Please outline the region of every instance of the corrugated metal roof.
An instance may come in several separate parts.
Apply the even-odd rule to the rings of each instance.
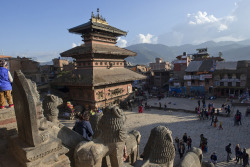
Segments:
[[[227,62],[217,62],[216,65],[216,70],[236,70],[237,68],[237,61],[230,61],[232,62],[229,61]]]
[[[210,59],[206,59],[208,60],[203,60],[201,65],[200,66],[200,67],[198,71],[201,72],[209,72],[213,66],[213,63],[214,61]]]
[[[202,61],[191,61],[188,66],[186,70],[184,71],[189,72],[197,72],[199,69],[202,63]]]

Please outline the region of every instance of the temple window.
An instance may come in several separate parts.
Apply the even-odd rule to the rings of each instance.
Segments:
[[[100,65],[104,64],[102,63],[104,62],[100,62]]]
[[[96,62],[95,65],[98,65],[98,62]]]
[[[119,64],[122,65],[122,63]]]

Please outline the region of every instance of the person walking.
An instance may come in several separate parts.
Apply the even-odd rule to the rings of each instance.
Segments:
[[[14,106],[12,96],[11,94],[12,88],[11,82],[13,82],[13,79],[8,69],[7,70],[8,66],[6,61],[2,60],[0,62],[0,109],[4,109],[5,107],[6,102],[5,97],[6,97],[8,103],[10,108]]]
[[[223,130],[222,126],[222,122],[220,120],[219,129],[219,130]]]
[[[225,149],[227,153],[227,161],[228,163],[231,159],[231,153],[232,155],[231,148],[231,143],[229,143],[225,148]]]
[[[249,155],[246,151],[246,148],[244,148],[242,156],[243,158],[243,167],[248,167],[249,163]]]
[[[191,149],[192,144],[192,140],[190,136],[188,136],[187,141],[188,150]]]
[[[185,146],[183,142],[181,140],[179,147],[178,152],[179,150],[180,160],[182,158],[185,152]]]
[[[188,140],[187,133],[184,133],[183,138],[182,138],[184,143],[187,144],[187,138]]]
[[[214,113],[211,118],[211,123],[210,125],[211,127],[214,122]]]
[[[178,137],[175,138],[175,142],[177,149],[178,151],[179,149],[179,144],[180,142]]]
[[[218,120],[217,115],[214,120],[214,127],[218,126],[217,125]]]

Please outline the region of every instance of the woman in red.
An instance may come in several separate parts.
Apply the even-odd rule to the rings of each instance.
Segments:
[[[139,107],[139,113],[143,113],[143,108],[141,104]]]

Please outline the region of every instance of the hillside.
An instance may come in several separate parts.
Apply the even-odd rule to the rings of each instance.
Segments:
[[[246,41],[234,42],[230,41],[220,42],[215,43],[217,42],[210,41],[197,45],[193,45],[189,44],[178,46],[168,46],[160,44],[138,44],[129,46],[125,49],[128,49],[137,53],[137,56],[132,58],[132,57],[127,58],[126,60],[134,64],[147,64],[151,62],[154,62],[156,57],[160,57],[164,59],[166,61],[170,61],[170,62],[176,58],[176,56],[183,54],[183,52],[187,52],[189,54],[196,53],[196,49],[201,48],[208,48],[208,52],[209,52],[211,56],[218,56],[218,52],[222,52],[224,57],[226,61],[248,60],[250,60],[250,40],[244,40]]]

